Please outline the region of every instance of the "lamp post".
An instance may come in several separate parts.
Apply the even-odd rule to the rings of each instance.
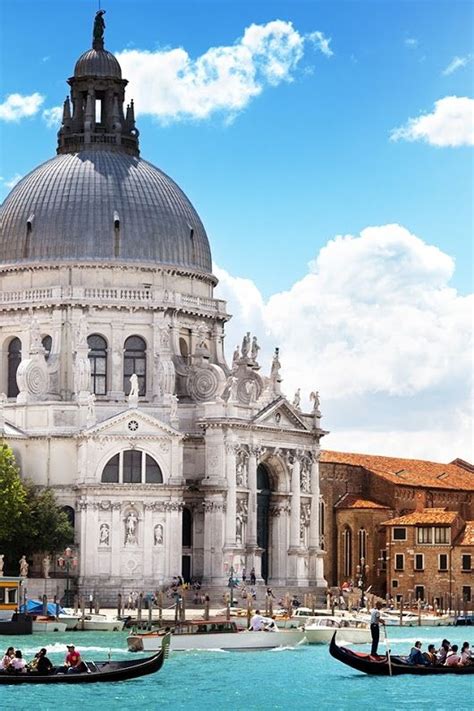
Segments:
[[[365,604],[365,595],[364,595],[367,585],[367,579],[369,570],[369,566],[365,562],[365,558],[361,557],[359,566],[358,564],[356,569],[358,580],[358,586],[361,591],[361,600],[360,605],[362,609]]]
[[[58,559],[58,564],[61,569],[65,570],[66,574],[66,580],[65,603],[66,607],[70,605],[70,574],[71,568],[76,569],[78,560],[74,551],[68,546],[65,549],[63,553]]]
[[[229,575],[228,582],[228,586],[230,589],[230,606],[233,607],[234,603],[234,587],[238,584],[234,576],[235,570],[233,564],[230,565],[230,569],[227,562],[225,562],[224,566],[226,573],[228,569]]]

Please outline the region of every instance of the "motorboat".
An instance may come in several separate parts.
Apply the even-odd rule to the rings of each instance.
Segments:
[[[365,644],[371,642],[371,635],[369,625],[363,621],[343,618],[332,616],[327,617],[318,617],[308,618],[307,622],[304,627],[305,635],[307,642],[311,644],[329,643],[335,631],[339,631],[339,635],[346,643],[361,644]]]
[[[279,631],[273,619],[263,618],[264,629],[260,631],[240,630],[234,621],[216,618],[211,620],[195,620],[177,624],[172,628],[170,651],[204,650],[223,650],[227,651],[260,650],[266,650],[279,647],[292,647],[305,642],[303,630],[292,629]],[[129,651],[154,651],[158,649],[162,639],[162,631],[148,633],[132,634],[127,638],[128,647]]]
[[[351,619],[355,619],[351,613],[345,610],[335,610],[333,615],[331,610],[326,608],[316,609],[301,607],[293,611],[291,617],[286,610],[277,610],[275,614],[275,620],[279,628],[284,629],[298,628],[299,627],[306,624],[310,618],[321,618],[326,619],[332,617]]]
[[[83,662],[83,671],[72,673],[63,673],[62,668],[53,669],[53,673],[46,675],[40,675],[34,672],[28,673],[16,673],[0,672],[0,684],[44,684],[65,683],[70,684],[120,681],[133,679],[159,671],[163,665],[168,653],[170,634],[162,636],[160,649],[151,657],[139,660]]]
[[[65,632],[67,628],[67,623],[61,622],[54,617],[46,616],[37,616],[33,618],[32,628],[33,634],[46,634],[54,632]]]
[[[23,613],[19,613],[12,611],[7,611],[0,614],[0,636],[5,635],[31,635],[33,630],[32,625],[32,619],[30,615]]]
[[[78,630],[93,631],[122,631],[125,624],[125,620],[115,617],[111,617],[101,614],[85,614],[84,617],[80,616],[76,629]]]
[[[331,640],[329,650],[332,657],[352,668],[367,674],[372,675],[392,676],[404,674],[419,675],[424,676],[431,675],[454,674],[474,674],[474,665],[464,666],[456,666],[448,667],[441,665],[417,665],[409,664],[406,658],[389,654],[382,656],[373,656],[369,653],[356,652],[350,649],[337,645],[336,640],[337,631],[335,631]]]

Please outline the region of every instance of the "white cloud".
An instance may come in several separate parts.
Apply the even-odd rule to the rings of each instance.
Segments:
[[[413,49],[417,48],[419,43],[417,38],[409,37],[404,40],[405,45],[410,48]]]
[[[234,277],[218,267],[214,270],[220,281],[217,294],[229,301],[228,310],[235,316],[228,325],[226,343],[229,357],[247,329],[257,334],[262,345],[261,358],[262,372],[268,374],[273,347],[280,346],[284,380],[283,389],[291,397],[300,385],[306,398],[313,389],[320,389],[325,418],[324,425],[333,432],[325,447],[446,459],[458,456],[470,457],[469,409],[466,400],[470,388],[471,320],[473,298],[460,295],[448,285],[454,269],[453,259],[435,247],[427,244],[399,224],[365,228],[359,236],[338,236],[328,242],[309,266],[309,272],[287,291],[274,294],[265,302],[253,281]]]
[[[473,56],[470,54],[464,57],[455,56],[452,60],[442,72],[442,76],[447,76],[453,73],[459,69],[467,65]]]
[[[0,176],[0,183],[2,183],[6,188],[11,189],[21,180],[23,176],[17,173],[10,177],[12,178],[6,179]]]
[[[116,55],[122,66],[124,75],[129,78],[128,96],[134,98],[137,112],[154,116],[165,122],[182,119],[205,119],[216,113],[221,112],[232,118],[267,87],[292,81],[294,72],[303,55],[306,41],[317,42],[320,50],[327,55],[331,53],[329,42],[321,32],[305,37],[296,30],[290,22],[275,20],[263,25],[253,24],[246,28],[242,37],[232,45],[213,47],[195,59],[191,58],[184,48],[162,49],[153,52],[135,49],[126,49]]]
[[[451,146],[474,145],[474,100],[467,97],[448,96],[435,102],[435,107],[432,113],[424,114],[417,118],[410,118],[404,126],[391,130],[391,140],[398,140],[402,139],[410,141],[422,140],[432,145],[441,146]]]
[[[30,117],[36,114],[39,110],[44,100],[43,96],[37,92],[30,95],[23,95],[16,93],[8,95],[5,100],[0,106],[0,119],[6,121],[18,121],[26,117]]]
[[[324,34],[318,30],[307,35],[307,38],[314,43],[314,44],[325,56],[330,57],[334,54],[332,50],[329,46],[333,38],[326,38]]]
[[[61,106],[57,106],[47,109],[43,110],[42,117],[46,123],[49,128],[55,128],[59,126],[61,122],[62,118],[62,114],[63,110]]]

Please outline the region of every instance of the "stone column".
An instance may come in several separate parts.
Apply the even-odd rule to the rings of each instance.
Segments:
[[[120,563],[121,551],[123,544],[123,539],[124,533],[122,523],[120,519],[120,515],[121,507],[120,503],[117,502],[112,504],[112,520],[110,536],[111,536],[111,554],[112,558],[111,563],[111,577],[120,577]]]
[[[247,538],[246,542],[248,547],[253,548],[257,547],[257,458],[259,451],[259,447],[250,447],[249,450],[248,473],[248,487],[249,491],[248,512],[247,534]]]
[[[149,503],[144,504],[143,527],[143,577],[152,579],[155,578],[155,572],[153,569],[153,542],[154,544],[153,535],[153,511],[154,505]]]
[[[226,443],[226,476],[228,488],[227,491],[227,505],[225,521],[225,548],[230,550],[236,547],[236,453],[235,444],[231,443]]]
[[[170,577],[177,575],[181,575],[182,569],[182,511],[183,505],[182,501],[174,500],[165,505],[168,512],[168,528],[170,535],[168,546],[169,556],[169,568],[168,573]]]
[[[293,461],[291,477],[291,491],[292,495],[291,500],[290,531],[290,548],[300,548],[300,523],[301,505],[300,472],[300,457],[299,453],[296,453]]]
[[[205,500],[203,504],[204,511],[204,580],[208,583],[222,585],[227,579],[224,569],[223,544],[224,523],[223,518],[224,508],[224,504],[221,497],[213,497]]]
[[[87,512],[87,502],[81,500],[79,503],[80,519],[80,576],[83,580],[89,573],[86,563],[87,558],[86,553],[86,548]]]
[[[109,397],[112,399],[123,400],[125,396],[123,388],[123,363],[124,349],[123,326],[114,323],[113,328],[113,334],[112,341],[109,345],[111,352],[108,359],[108,363],[110,370],[110,374],[108,380]]]
[[[325,553],[320,549],[320,535],[319,531],[320,517],[320,513],[319,509],[320,503],[319,457],[319,453],[313,452],[312,456],[311,477],[311,488],[312,496],[310,520],[309,541],[309,572],[310,584],[320,587],[326,587],[327,583],[324,577],[324,557]]]

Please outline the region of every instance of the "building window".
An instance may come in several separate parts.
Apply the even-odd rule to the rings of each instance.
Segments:
[[[383,548],[380,552],[379,560],[380,566],[380,571],[384,573],[387,569],[387,550]]]
[[[463,554],[461,560],[461,568],[463,572],[471,572],[471,555],[469,554]]]
[[[418,600],[424,600],[424,586],[422,585],[418,585],[416,586],[415,587],[415,599]]]
[[[70,506],[64,506],[63,505],[62,510],[66,515],[70,524],[74,530],[75,524],[75,513],[74,509]]]
[[[142,483],[153,484],[159,484],[163,483],[163,478],[161,469],[158,464],[151,456],[140,450],[126,450],[115,455],[108,461],[103,470],[101,478],[102,483],[117,483],[138,484]]]
[[[7,395],[10,398],[16,397],[19,392],[16,377],[17,370],[21,362],[22,357],[21,352],[21,342],[19,338],[15,337],[10,342],[8,348],[8,372]]]
[[[432,544],[432,527],[428,527],[417,527],[417,542],[420,544]]]
[[[143,397],[146,393],[146,343],[140,336],[131,336],[125,340],[124,365],[124,381],[123,385],[125,394],[128,395],[130,392],[130,377],[134,374],[138,376],[139,395]]]
[[[447,571],[448,569],[448,558],[447,554],[440,554],[438,557],[438,570],[441,571]]]
[[[397,579],[393,579],[392,582],[392,588],[398,588],[398,581]]]
[[[397,527],[393,527],[393,540],[406,540],[406,528]]]
[[[48,335],[46,335],[46,336],[42,338],[42,345],[45,351],[45,352],[44,356],[46,361],[49,359],[52,347],[52,337]]]
[[[343,534],[343,573],[346,578],[352,578],[352,532],[349,527],[345,527]]]
[[[462,589],[462,595],[463,601],[467,602],[471,602],[471,587],[469,586],[463,586]]]
[[[86,339],[90,350],[88,356],[90,361],[91,373],[91,382],[92,392],[96,395],[105,395],[107,391],[107,342],[101,335],[93,334]]]
[[[424,569],[424,555],[422,554],[416,554],[415,556],[414,563],[414,567],[415,571],[423,571]]]
[[[403,571],[404,569],[404,554],[396,554],[395,557],[395,570],[399,571]]]
[[[358,533],[358,542],[359,562],[363,558],[367,561],[367,533],[365,529],[361,528]]]
[[[437,544],[449,544],[450,540],[450,529],[447,527],[434,527],[434,542]]]
[[[190,510],[185,506],[182,513],[182,546],[185,548],[192,548],[192,515]]]

